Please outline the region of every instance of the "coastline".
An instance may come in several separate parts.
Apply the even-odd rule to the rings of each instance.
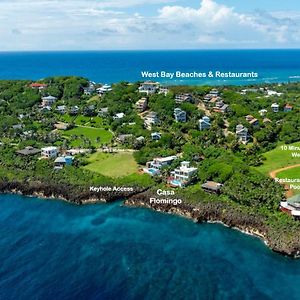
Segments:
[[[153,210],[157,212],[175,215],[186,218],[196,223],[208,223],[212,224],[217,223],[229,228],[237,230],[245,234],[260,238],[268,248],[273,251],[289,257],[296,258],[300,258],[300,244],[287,243],[283,240],[279,241],[273,238],[269,233],[268,227],[264,224],[264,219],[260,216],[252,214],[245,214],[239,208],[235,208],[223,202],[202,202],[198,205],[184,204],[175,205],[155,204],[149,204],[149,193],[148,188],[136,188],[131,192],[120,192],[116,193],[106,192],[97,193],[84,191],[80,192],[77,186],[77,193],[73,193],[76,187],[70,186],[62,186],[51,184],[44,184],[40,182],[0,182],[0,194],[14,194],[43,199],[55,199],[78,205],[85,205],[101,203],[108,203],[124,199],[123,205],[128,207],[145,208]]]

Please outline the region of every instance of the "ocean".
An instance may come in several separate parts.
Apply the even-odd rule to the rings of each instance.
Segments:
[[[100,51],[78,52],[0,52],[0,79],[30,79],[35,80],[56,75],[76,75],[86,77],[94,81],[102,83],[112,83],[122,81],[134,81],[150,79],[142,77],[141,72],[145,71],[154,72],[202,72],[206,73],[219,71],[224,72],[254,72],[258,74],[258,78],[175,78],[171,80],[167,78],[152,78],[166,85],[202,85],[206,84],[215,85],[245,85],[265,83],[292,82],[300,81],[300,50],[198,50],[182,50],[180,51]]]
[[[217,224],[197,224],[182,218],[158,213],[145,209],[129,208],[122,206],[122,202],[84,206],[77,206],[60,201],[39,199],[13,195],[0,195],[0,202],[0,299],[8,300],[99,299],[246,299],[299,299],[300,289],[300,262],[271,252],[261,240]]]

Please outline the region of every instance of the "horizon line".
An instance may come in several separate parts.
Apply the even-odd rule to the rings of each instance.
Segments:
[[[224,48],[222,49],[218,48],[196,49],[198,48],[184,49],[179,48],[177,49],[99,49],[73,50],[75,49],[65,50],[0,50],[0,54],[5,53],[32,53],[55,52],[141,52],[145,51],[150,52],[164,51],[164,52],[187,51],[261,51],[265,50],[267,51],[290,50],[300,50],[300,46],[299,48]]]

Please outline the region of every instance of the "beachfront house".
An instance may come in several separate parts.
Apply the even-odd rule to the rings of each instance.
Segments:
[[[300,218],[300,194],[298,194],[294,196],[289,198],[285,201],[282,201],[280,204],[280,210],[296,218]]]
[[[50,107],[56,102],[57,98],[53,96],[49,95],[49,96],[42,97],[42,107]]]
[[[247,143],[249,139],[248,129],[241,124],[240,124],[236,126],[236,135],[239,140],[240,141],[244,143]]]
[[[160,173],[160,170],[165,167],[171,165],[173,161],[177,159],[177,156],[170,156],[166,157],[162,157],[154,158],[153,160],[146,163],[146,168],[143,169],[143,172],[148,174],[152,176],[161,174]]]
[[[181,104],[185,102],[189,102],[192,103],[193,101],[193,96],[191,94],[185,93],[183,94],[179,94],[175,95],[175,100],[176,104]]]
[[[287,103],[284,107],[284,112],[288,112],[292,111],[293,108],[294,107],[288,104]]]
[[[51,147],[45,147],[41,149],[41,156],[44,158],[53,158],[57,157],[58,153],[58,148],[53,146],[49,146]]]
[[[147,98],[144,97],[140,99],[136,102],[135,107],[137,111],[141,113],[142,112],[144,112],[147,108],[148,103],[147,102]]]
[[[186,122],[187,118],[187,115],[185,111],[179,108],[175,108],[174,111],[174,115],[176,123],[177,122]]]
[[[190,162],[186,161],[182,161],[180,167],[179,167],[172,171],[168,180],[169,185],[172,187],[184,187],[190,184],[196,177],[197,171],[198,169],[190,166]]]
[[[139,92],[142,93],[146,93],[148,95],[156,93],[160,85],[158,82],[148,81],[144,81],[146,82],[141,83],[138,89]]]
[[[209,193],[219,194],[221,193],[221,189],[223,185],[223,184],[216,182],[212,181],[208,181],[201,185],[201,186],[203,190]]]
[[[57,157],[54,162],[54,169],[61,169],[65,167],[66,166],[71,166],[73,162],[73,157],[71,156],[59,156],[61,157]]]
[[[153,125],[157,125],[159,124],[159,120],[158,116],[156,112],[150,112],[145,116],[144,120],[144,124],[145,126],[148,130],[152,130],[151,129]]]
[[[151,133],[151,137],[152,141],[157,141],[161,139],[161,133],[157,132],[153,132],[155,133]]]
[[[271,106],[273,112],[275,113],[279,112],[279,104],[275,103],[274,102]]]
[[[209,129],[211,125],[210,122],[210,118],[208,116],[204,116],[203,118],[199,120],[199,130],[202,130],[200,131],[204,130]]]

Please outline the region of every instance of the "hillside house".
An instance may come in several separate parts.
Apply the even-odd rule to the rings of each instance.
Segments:
[[[53,158],[57,157],[58,153],[58,148],[53,146],[49,146],[51,147],[45,147],[41,149],[41,156],[45,158]]]
[[[221,189],[223,186],[223,184],[216,182],[212,181],[208,181],[201,185],[201,186],[203,190],[209,193],[219,194],[221,193]]]
[[[280,204],[280,210],[298,219],[300,218],[300,194],[298,194],[294,196],[289,198],[285,201],[282,201]]]
[[[176,161],[177,157],[178,156],[167,156],[169,157],[164,157],[154,158],[153,160],[146,163],[146,168],[143,169],[144,172],[152,176],[160,174],[160,170],[165,167],[172,164],[175,159]]]
[[[64,105],[59,105],[61,106],[57,106],[56,111],[61,114],[65,114],[67,111],[67,107]]]
[[[152,141],[157,141],[161,139],[161,133],[157,132],[153,132],[155,133],[151,133],[151,137]]]
[[[168,183],[173,187],[184,187],[188,185],[195,179],[197,172],[198,169],[194,167],[190,167],[190,162],[186,161],[182,161],[180,166],[172,171],[168,180]]]
[[[287,103],[284,107],[284,112],[288,112],[292,111],[293,108],[294,107],[288,104]]]
[[[187,118],[187,116],[186,112],[179,108],[175,108],[174,111],[174,115],[176,123],[177,122],[186,122]]]
[[[204,130],[209,129],[211,125],[210,122],[210,118],[208,116],[204,116],[203,118],[199,120],[199,130],[202,130],[200,131]]]
[[[71,166],[73,162],[73,157],[71,156],[60,156],[62,157],[57,157],[54,162],[54,169],[61,169],[65,167],[66,166]]]
[[[56,102],[57,98],[53,96],[49,95],[50,96],[42,97],[42,107],[50,107]]]
[[[148,103],[147,102],[147,98],[144,97],[140,99],[136,102],[135,107],[138,112],[144,112],[147,108]]]
[[[260,116],[264,117],[268,112],[268,110],[266,109],[263,109],[259,110],[259,112]]]
[[[159,120],[158,116],[156,112],[149,112],[144,119],[144,123],[145,127],[149,130],[151,130],[151,129],[153,125],[157,125],[159,124]]]
[[[117,141],[122,144],[125,144],[129,142],[133,141],[133,134],[121,134],[117,137]]]
[[[35,155],[41,152],[41,150],[39,149],[37,149],[31,146],[29,146],[25,147],[25,148],[21,150],[17,150],[16,153],[24,156],[28,156]]]
[[[271,106],[273,112],[275,113],[279,112],[279,104],[275,103],[274,102]]]
[[[139,92],[142,93],[146,93],[148,95],[156,93],[160,85],[158,82],[148,81],[142,82],[138,89]]]
[[[244,143],[247,143],[249,139],[248,129],[241,124],[240,124],[236,126],[236,135],[239,140],[240,141]]]
[[[165,87],[160,87],[158,91],[158,94],[164,94],[166,96],[169,92],[169,88]]]
[[[98,94],[102,95],[108,92],[112,91],[112,89],[111,85],[105,84],[104,85],[96,90]]]
[[[72,106],[70,109],[69,114],[72,115],[77,115],[79,112],[79,107],[77,106]]]
[[[190,102],[191,104],[194,100],[193,101],[193,96],[190,94],[186,93],[184,94],[179,94],[175,95],[175,100],[176,104],[181,104],[185,102]]]
[[[119,120],[124,118],[125,116],[126,115],[122,112],[120,113],[118,113],[113,116],[114,121],[115,120]]]
[[[41,91],[47,88],[47,84],[39,83],[31,83],[30,86],[31,88],[37,90]]]

